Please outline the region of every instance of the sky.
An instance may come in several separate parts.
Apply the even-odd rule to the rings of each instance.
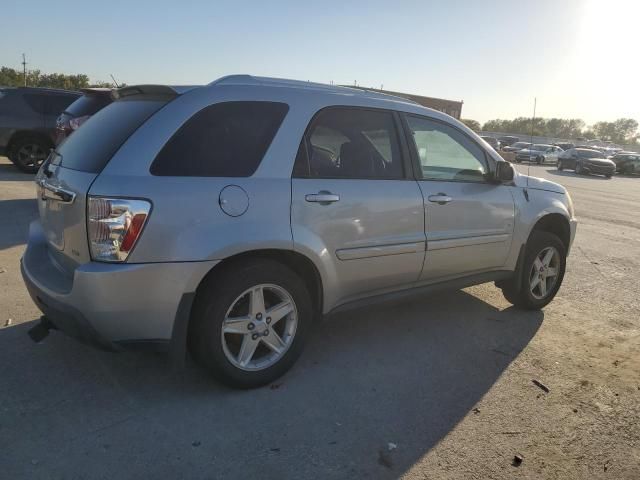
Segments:
[[[464,101],[462,116],[483,122],[491,119],[530,116],[537,97],[537,117],[583,118],[588,124],[624,117],[640,119],[640,0],[534,0],[346,1],[186,1],[115,1],[105,2],[31,0],[3,7],[3,40],[0,44],[0,65],[21,69],[21,54],[25,52],[29,68],[44,72],[85,73],[93,80],[110,81],[110,74],[123,83],[204,84],[224,75],[240,73],[363,86]]]

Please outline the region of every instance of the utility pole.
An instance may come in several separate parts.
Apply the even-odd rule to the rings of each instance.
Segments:
[[[27,64],[24,52],[22,55],[23,74],[24,85],[26,88],[27,84],[27,80],[26,67]]]

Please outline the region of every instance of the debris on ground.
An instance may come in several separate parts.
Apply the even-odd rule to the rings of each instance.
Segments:
[[[518,454],[516,454],[513,459],[512,464],[514,466],[520,466],[522,463],[524,459],[522,455]]]
[[[617,367],[620,363],[620,361],[616,359],[616,360],[613,361],[612,364]]]
[[[4,268],[0,267],[0,274],[5,273],[6,271]]]
[[[275,383],[271,385],[270,384],[270,389],[273,390],[279,389],[282,385],[282,383]]]
[[[279,448],[270,448],[270,451],[275,453],[280,452],[281,449]]]
[[[12,319],[10,318],[6,320],[4,326],[7,327],[11,325],[12,323]]]
[[[397,444],[393,443],[394,442],[389,442],[388,445],[388,449],[389,451],[393,451],[393,450],[397,449]]]
[[[199,441],[194,441],[193,443],[192,441],[192,446],[195,447],[197,447],[201,445],[201,442]]]
[[[550,391],[550,389],[545,385],[539,381],[535,379],[533,379],[532,382],[537,386],[547,393],[551,392]]]
[[[474,414],[478,414],[480,413],[480,409],[476,407],[472,410]]]

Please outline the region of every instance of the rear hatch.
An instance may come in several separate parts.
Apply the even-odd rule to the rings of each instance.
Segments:
[[[48,242],[51,258],[65,271],[70,272],[78,266],[91,260],[86,227],[87,193],[93,182],[121,146],[142,124],[175,96],[154,94],[149,95],[141,91],[134,91],[99,111],[51,154],[37,175],[36,180],[38,191],[38,204],[41,223]],[[125,94],[134,87],[128,87]]]

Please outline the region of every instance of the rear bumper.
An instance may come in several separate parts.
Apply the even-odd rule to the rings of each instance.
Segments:
[[[21,271],[29,293],[35,303],[56,328],[82,341],[104,349],[117,350],[125,346],[145,344],[170,346],[177,336],[182,340],[185,333],[177,334],[180,328],[186,329],[191,308],[184,309],[187,303],[189,307],[197,285],[217,261],[172,263],[132,264],[114,264],[91,262],[79,266],[72,272],[65,272],[50,258],[48,245],[38,221],[31,223],[27,248],[21,262]]]

